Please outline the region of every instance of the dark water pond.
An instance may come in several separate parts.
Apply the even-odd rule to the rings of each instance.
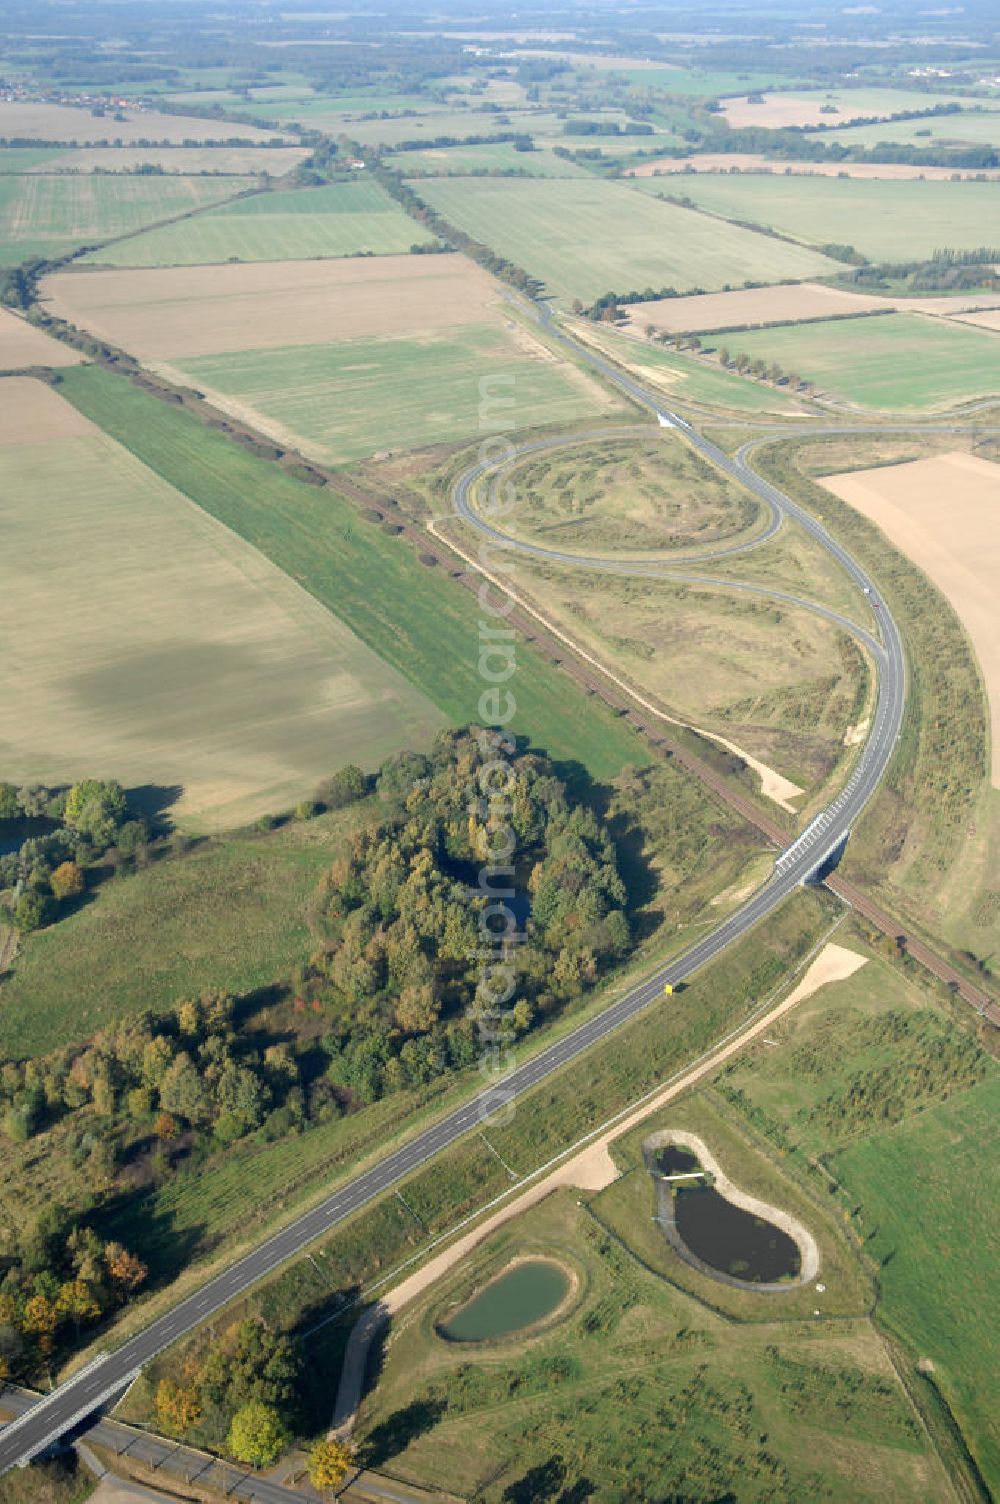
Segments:
[[[26,840],[47,835],[58,828],[58,822],[44,817],[22,818],[11,820],[0,820],[0,856],[17,852]]]
[[[477,1342],[506,1336],[532,1326],[555,1310],[565,1298],[571,1285],[566,1271],[548,1260],[535,1259],[519,1263],[486,1286],[481,1292],[438,1327],[442,1335],[453,1342]]]
[[[734,1205],[709,1186],[690,1186],[678,1190],[674,1199],[674,1215],[677,1234],[688,1249],[712,1268],[735,1278],[755,1283],[769,1283],[795,1277],[801,1270],[801,1256],[798,1246],[788,1234],[771,1223]]]

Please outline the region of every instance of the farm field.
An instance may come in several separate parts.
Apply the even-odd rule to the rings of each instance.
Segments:
[[[431,244],[435,238],[415,224],[373,181],[353,181],[315,188],[254,194],[220,210],[153,231],[84,257],[84,264],[130,266],[191,265],[238,261],[271,261],[405,252],[414,244]]]
[[[0,177],[0,265],[13,266],[31,256],[57,256],[89,242],[100,241],[135,232],[150,224],[218,203],[247,188],[244,179],[220,177],[130,177],[118,180],[97,176],[21,176]]]
[[[87,329],[143,360],[154,361],[383,335],[501,321],[496,283],[465,257],[427,254],[308,262],[279,262],[182,268],[67,271],[50,276],[41,284],[44,310]]]
[[[144,141],[181,144],[186,138],[201,142],[225,141],[234,137],[253,142],[270,140],[283,134],[279,131],[264,130],[240,123],[129,109],[124,120],[116,120],[111,113],[96,117],[85,109],[44,102],[0,102],[0,142],[16,138],[83,145],[120,142],[126,145]]]
[[[44,170],[46,166],[67,155],[59,148],[0,147],[0,175],[17,174],[35,169]]]
[[[391,160],[394,168],[407,175],[422,174],[433,177],[499,171],[545,178],[568,178],[588,176],[585,168],[556,156],[544,147],[528,152],[518,151],[511,142],[405,151],[394,155]]]
[[[838,131],[832,139],[845,146],[877,150],[881,144],[892,143],[931,148],[982,146],[1000,146],[1000,112],[995,107],[982,112],[965,109],[961,113],[940,117],[888,122],[884,124],[850,126]]]
[[[0,308],[0,371],[12,371],[35,366],[62,367],[82,363],[84,356],[35,327],[6,308]]]
[[[557,360],[545,348],[490,325],[469,325],[450,333],[430,330],[401,337],[360,338],[319,345],[302,345],[171,361],[170,367],[235,416],[245,416],[280,442],[295,442],[309,454],[333,465],[391,449],[411,449],[475,436],[479,428],[483,381],[502,371],[505,388],[528,426],[564,423],[621,409],[621,404],[589,376]]]
[[[975,648],[991,706],[993,786],[1000,789],[1000,645],[996,628],[996,602],[1000,593],[1000,465],[965,453],[952,453],[904,464],[823,477],[823,484],[879,526],[894,544],[932,579],[948,600],[965,627]]]
[[[682,158],[667,157],[646,162],[629,169],[626,175],[639,178],[682,175],[689,176],[693,173],[765,172],[780,175],[790,175],[895,180],[952,180],[956,173],[964,179],[984,177],[994,181],[1000,173],[996,170],[926,166],[915,164],[841,161],[834,162],[790,161],[749,153],[705,153],[695,156]]]
[[[176,791],[171,813],[189,828],[219,828],[288,806],[311,793],[319,779],[349,760],[372,767],[393,751],[427,741],[444,722],[436,707],[293,581],[85,420],[51,388],[29,379],[5,379],[0,412],[0,487],[7,498],[1,598],[5,643],[3,765],[19,782],[61,783],[96,774]],[[73,621],[72,650],[68,650],[64,622]]]
[[[854,119],[878,116],[885,117],[904,112],[926,110],[939,105],[951,104],[966,105],[968,101],[951,95],[886,88],[861,87],[856,88],[767,93],[761,103],[750,103],[746,98],[723,100],[723,115],[733,128],[758,126],[770,129],[800,126],[843,126]],[[918,121],[918,125],[935,123],[932,117],[928,122]],[[825,106],[833,106],[833,112],[826,112]]]
[[[206,428],[194,417],[93,366],[67,372],[61,390],[85,414],[130,449],[158,475],[244,538],[350,627],[359,637],[426,694],[455,725],[474,720],[483,683],[468,642],[477,640],[479,615],[473,595],[422,565],[408,546],[392,539],[331,490],[307,486]],[[519,647],[517,710],[511,729],[549,752],[571,777],[611,778],[627,763],[645,762],[644,744],[622,721],[580,691],[561,670],[543,661],[529,644]]]
[[[850,244],[872,261],[903,262],[927,259],[944,244],[956,249],[973,249],[1000,239],[1000,196],[992,183],[963,182],[885,182],[742,173],[737,175],[700,175],[685,177],[682,185],[670,190],[693,200],[698,207],[734,220],[759,223],[817,246],[829,243]],[[644,180],[640,187],[653,193],[665,191],[655,180]]]
[[[933,1365],[934,1384],[945,1396],[991,1489],[1000,1487],[1000,1425],[985,1379],[1000,1340],[995,1302],[990,1298],[995,1269],[992,1253],[1000,1238],[1000,1166],[992,1130],[1000,1104],[1000,1083],[996,1077],[841,1151],[831,1160],[831,1169],[860,1207],[860,1223],[872,1239],[874,1256],[883,1261],[881,1307],[886,1323],[905,1340],[912,1351]]]
[[[864,408],[905,411],[942,408],[1000,392],[1000,343],[994,334],[962,324],[912,313],[893,313],[855,319],[746,331],[725,340],[730,349],[778,363],[785,371],[795,371],[832,395]]]
[[[841,316],[870,311],[909,311],[949,315],[980,307],[992,308],[1000,302],[1000,295],[962,295],[921,298],[895,298],[857,293],[816,283],[796,284],[659,300],[630,306],[624,310],[630,327],[644,329],[648,325],[669,333],[733,330],[733,340],[738,342],[740,325],[764,325]]]
[[[611,182],[487,180],[461,183],[423,180],[416,185],[421,197],[449,221],[544,281],[549,291],[564,299],[592,300],[607,292],[673,285],[679,290],[716,287],[750,278],[765,281],[822,275],[835,265],[815,252],[720,224],[686,209],[649,200],[646,196]]]
[[[124,146],[120,147],[82,147],[45,154],[44,160],[32,171],[65,170],[84,172],[131,172],[141,165],[151,164],[170,174],[217,173],[234,176],[252,176],[266,174],[277,179],[294,169],[309,154],[306,148],[292,146],[276,148],[211,146],[199,147],[157,147]],[[0,172],[4,168],[0,152]]]

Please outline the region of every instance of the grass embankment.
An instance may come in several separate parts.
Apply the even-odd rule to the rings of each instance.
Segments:
[[[821,893],[803,891],[672,998],[664,1001],[519,1102],[511,1121],[467,1138],[403,1185],[404,1202],[390,1195],[343,1226],[315,1254],[315,1261],[300,1260],[242,1302],[285,1329],[305,1334],[376,1279],[406,1259],[423,1257],[429,1243],[512,1185],[504,1162],[522,1178],[683,1066],[749,1014],[775,988],[786,971],[814,945],[830,920],[831,901]],[[339,1370],[340,1351],[356,1312],[308,1342],[310,1426],[319,1429],[327,1419]],[[147,1408],[157,1377],[182,1361],[187,1344],[164,1357],[132,1395],[133,1412]],[[357,1142],[350,1158],[345,1152],[321,1167],[328,1179],[358,1162]],[[388,1130],[401,1124],[373,1124],[367,1148],[385,1148]],[[248,1193],[243,1175],[243,1189],[230,1182],[245,1220]],[[255,1176],[254,1206],[268,1205]],[[393,1112],[402,1095],[385,1100],[378,1108]],[[349,1118],[333,1128],[358,1133]],[[293,1146],[298,1155],[311,1144],[308,1136]],[[142,1231],[138,1223],[118,1230],[135,1236]],[[159,1215],[151,1205],[143,1218]]]
[[[759,452],[755,463],[760,472],[797,498],[851,549],[877,582],[902,632],[908,653],[908,702],[902,736],[881,790],[851,838],[844,861],[844,872],[884,899],[889,907],[932,937],[961,913],[974,911],[986,895],[971,884],[947,885],[965,853],[970,826],[988,787],[986,699],[970,643],[950,606],[924,575],[907,561],[874,525],[814,481],[813,477],[847,468],[843,441],[784,441]],[[1000,909],[981,932],[984,952],[988,949]]]
[[[909,1362],[908,1382],[946,1449],[949,1429],[936,1423],[934,1388],[942,1395],[991,1490],[1000,1485],[1000,1431],[988,1382],[1000,1336],[1000,1321],[989,1293],[1000,1226],[1000,1163],[991,1129],[1000,1100],[1000,1069],[928,990],[875,957],[850,979],[827,987],[768,1033],[774,1044],[756,1043],[729,1065],[715,1083],[716,1091],[795,1176],[833,1189],[875,1264],[878,1319],[905,1345]],[[930,1359],[931,1379],[917,1368],[920,1359]]]
[[[87,366],[69,374],[60,386],[61,393],[157,473],[264,553],[428,695],[457,725],[475,721],[485,682],[479,672],[479,613],[472,595],[423,566],[406,545],[397,543],[330,490],[308,486],[246,452],[187,413],[162,402],[108,372]],[[518,643],[516,676],[508,687],[516,692],[517,712],[509,728],[568,767],[581,764],[596,781],[613,777],[625,763],[647,761],[640,738],[527,645]]]

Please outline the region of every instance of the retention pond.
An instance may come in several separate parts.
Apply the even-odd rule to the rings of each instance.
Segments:
[[[530,1328],[549,1317],[565,1300],[571,1289],[571,1275],[560,1264],[548,1259],[527,1259],[513,1265],[488,1284],[454,1314],[438,1325],[439,1333],[451,1342],[481,1342],[505,1337]]]

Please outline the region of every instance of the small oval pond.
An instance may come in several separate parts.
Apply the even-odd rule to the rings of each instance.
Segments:
[[[691,1134],[665,1131],[652,1135],[643,1145],[644,1161],[655,1183],[656,1219],[668,1243],[685,1262],[723,1283],[766,1291],[788,1290],[813,1276],[818,1255],[811,1234],[782,1212],[743,1192],[729,1182],[705,1145]],[[776,1221],[766,1215],[771,1210]]]
[[[514,1265],[489,1283],[452,1316],[438,1324],[438,1333],[451,1342],[479,1342],[508,1336],[531,1327],[550,1315],[563,1303],[571,1289],[571,1276],[567,1270],[550,1259],[527,1259]]]
[[[709,1186],[691,1185],[678,1190],[674,1199],[674,1218],[678,1235],[693,1254],[713,1269],[742,1281],[767,1284],[796,1278],[801,1270],[801,1257],[797,1244],[787,1233],[764,1219],[735,1205]]]

